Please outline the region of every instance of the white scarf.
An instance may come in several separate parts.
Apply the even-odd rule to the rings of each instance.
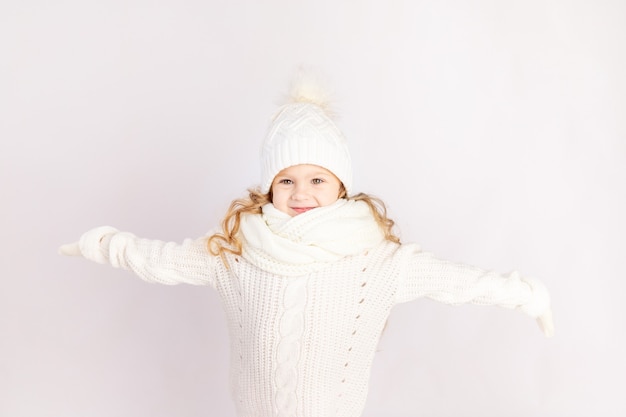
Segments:
[[[254,265],[266,271],[286,276],[297,276],[316,271],[341,258],[359,253],[375,246],[384,239],[384,234],[372,214],[368,205],[362,201],[340,199],[331,205],[316,208],[293,217],[277,209],[270,203],[262,206],[262,215],[250,214],[242,216],[240,230],[242,241],[243,256]]]

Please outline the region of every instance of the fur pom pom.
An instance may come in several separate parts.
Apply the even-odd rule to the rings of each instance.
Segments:
[[[308,68],[300,67],[291,81],[289,92],[287,99],[288,103],[309,103],[314,104],[323,109],[329,117],[333,117],[334,113],[331,108],[331,92],[328,86],[327,80],[322,77],[320,73],[312,70]]]

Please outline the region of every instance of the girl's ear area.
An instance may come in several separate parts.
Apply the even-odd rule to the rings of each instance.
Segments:
[[[347,193],[345,187],[343,183],[340,183],[339,193],[338,198],[345,198],[347,197]]]

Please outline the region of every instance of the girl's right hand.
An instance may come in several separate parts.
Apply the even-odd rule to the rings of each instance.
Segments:
[[[78,242],[63,245],[59,247],[58,252],[63,255],[74,256],[82,256],[87,259],[103,264],[109,262],[109,242],[111,238],[118,230],[109,226],[102,226],[91,230],[83,234]]]
[[[73,242],[75,243],[65,244],[59,247],[58,252],[59,254],[69,256],[82,256],[78,242]]]

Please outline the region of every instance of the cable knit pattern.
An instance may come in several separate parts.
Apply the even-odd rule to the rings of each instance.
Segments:
[[[506,276],[474,267],[438,259],[413,244],[400,245],[384,241],[372,248],[340,259],[300,276],[290,276],[262,270],[243,257],[227,255],[228,267],[206,250],[206,238],[187,240],[180,244],[144,239],[109,228],[87,233],[81,240],[83,255],[97,261],[108,261],[114,266],[131,270],[147,281],[166,284],[183,283],[214,286],[223,301],[231,339],[231,388],[239,417],[359,417],[366,401],[370,370],[380,335],[392,307],[398,303],[425,297],[449,304],[469,303],[517,308],[534,317],[550,306],[544,285],[534,279],[530,285],[516,273]],[[101,239],[104,232],[111,240]]]
[[[279,326],[279,340],[276,353],[276,369],[275,376],[277,417],[287,417],[296,416],[297,398],[298,366],[301,354],[302,344],[302,337],[304,330],[304,311],[307,299],[306,280],[301,278],[288,281],[283,297],[283,311]]]

